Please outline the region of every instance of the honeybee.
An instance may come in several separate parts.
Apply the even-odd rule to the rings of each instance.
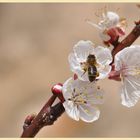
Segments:
[[[82,75],[83,76],[87,71],[88,73],[88,78],[90,82],[92,82],[96,80],[96,76],[97,78],[99,76],[99,72],[97,70],[96,66],[98,65],[96,61],[95,55],[91,54],[89,54],[89,56],[87,58],[86,62],[82,63],[84,72]]]

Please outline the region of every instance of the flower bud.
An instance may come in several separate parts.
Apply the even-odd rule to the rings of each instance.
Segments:
[[[62,86],[64,86],[60,83],[59,83],[55,85],[51,88],[52,93],[59,98],[62,103],[64,102],[64,98],[62,92]]]
[[[23,129],[25,129],[31,124],[33,120],[36,116],[36,114],[32,114],[28,115],[25,119],[23,127]]]

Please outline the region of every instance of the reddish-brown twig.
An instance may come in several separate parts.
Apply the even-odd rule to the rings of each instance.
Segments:
[[[44,127],[44,126],[51,125],[55,122],[53,121],[56,121],[59,116],[64,112],[64,108],[61,102],[52,107],[51,108],[51,104],[54,100],[55,98],[53,95],[50,99],[44,106],[38,114],[32,121],[30,125],[25,128],[24,129],[23,133],[22,133],[21,137],[33,137],[38,133],[40,129]]]
[[[137,22],[135,22],[136,26],[134,28],[126,38],[120,42],[116,42],[111,44],[115,47],[114,48],[112,52],[113,60],[111,64],[112,66],[112,71],[110,73],[108,78],[113,80],[120,81],[121,81],[120,75],[114,70],[114,64],[113,66],[114,60],[114,56],[120,51],[126,47],[129,47],[140,35],[140,20]]]
[[[53,94],[41,110],[38,114],[38,115],[35,116],[34,114],[30,115],[27,117],[26,117],[23,127],[23,132],[21,136],[22,137],[33,137],[37,134],[40,129],[47,125],[52,125],[57,119],[64,111],[64,106],[63,108],[62,102],[64,102],[64,99],[62,93],[62,87],[63,85],[59,83],[59,84],[53,86],[52,88],[52,92]],[[54,106],[52,107],[53,102],[55,101],[56,97],[58,97],[59,98],[61,102],[60,102]]]
[[[126,47],[130,46],[140,35],[140,21],[136,22],[135,21],[136,26],[134,28],[126,38],[119,43],[114,43],[117,45],[112,44],[114,45],[114,48],[112,52],[112,56],[114,57],[116,53],[117,53]]]

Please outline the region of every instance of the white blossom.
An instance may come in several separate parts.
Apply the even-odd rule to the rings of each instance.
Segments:
[[[96,86],[96,84],[92,84],[92,83],[79,80],[80,79],[74,80],[73,78],[69,78],[64,84],[62,89],[63,95],[65,99],[65,101],[63,104],[63,105],[68,116],[77,121],[80,119],[86,122],[92,122],[98,119],[100,114],[100,112],[98,108],[95,106],[98,104],[102,104],[103,102],[103,91],[99,88],[101,87]]]
[[[115,31],[116,36],[121,36],[125,34],[126,21],[125,18],[120,18],[118,14],[114,12],[110,11],[109,11],[105,13],[102,13],[102,16],[100,22],[97,24],[94,23],[88,20],[87,22],[91,25],[97,28],[98,30],[99,28],[99,34],[102,40],[105,41],[109,41],[113,36],[114,38],[114,32],[113,34],[111,33],[110,35],[109,31],[110,29],[114,29],[112,30]]]
[[[87,58],[90,54],[94,55],[96,59],[97,64],[96,67],[99,74],[96,79],[102,79],[106,78],[111,70],[111,66],[109,65],[112,61],[112,57],[111,52],[108,48],[105,48],[101,46],[95,47],[93,43],[91,41],[87,41],[81,40],[73,47],[73,52],[71,53],[70,54],[68,58],[71,70],[77,75],[79,79],[85,81],[89,81],[88,74],[87,70],[86,72],[84,71],[85,65],[83,64],[86,64]]]
[[[116,54],[115,59],[115,70],[119,72],[121,76],[122,83],[121,90],[121,97],[122,103],[124,106],[131,107],[135,105],[136,104],[140,97],[140,60],[139,62],[140,54],[140,45],[133,45],[129,47],[124,49],[118,53]]]

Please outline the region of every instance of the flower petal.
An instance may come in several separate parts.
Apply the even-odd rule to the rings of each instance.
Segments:
[[[80,105],[82,106],[79,106],[80,115],[80,119],[86,122],[92,122],[98,120],[100,113],[100,111],[95,107],[88,106],[84,105]]]
[[[76,57],[79,62],[85,62],[87,58],[90,53],[91,51],[92,53],[94,49],[93,45],[94,45],[91,41],[87,40],[87,41],[82,40],[80,41],[73,47],[74,53]]]
[[[99,46],[95,48],[95,52],[96,58],[98,63],[104,65],[108,65],[112,62],[112,58],[111,51],[107,48],[101,47],[103,46]]]
[[[84,75],[84,71],[81,67],[80,62],[79,63],[74,53],[70,53],[69,57],[68,58],[71,70],[72,70],[72,72],[76,73],[76,74],[80,80],[86,81],[90,81],[88,79],[87,71]]]
[[[107,14],[108,15],[106,15],[110,22],[109,26],[111,27],[115,26],[119,23],[119,19],[120,19],[118,15],[118,14],[115,13],[111,11],[108,11]]]
[[[68,59],[70,66],[71,69],[74,73],[76,70],[77,69],[81,69],[80,63],[78,62],[74,53],[70,53],[68,57]]]
[[[121,93],[122,105],[126,106],[127,107],[131,107],[135,105],[139,99],[140,97],[140,80],[139,82],[136,78],[135,80],[134,77],[130,76],[128,78],[127,76],[124,80],[124,84],[123,82]]]
[[[115,57],[115,70],[117,71],[121,70],[124,66],[127,67],[140,66],[140,61],[137,59],[140,58],[140,45],[133,45],[129,47],[124,49],[116,54]]]
[[[133,45],[129,47],[124,49],[118,53],[116,54],[115,59],[115,68],[116,70],[121,72],[123,80],[122,86],[121,93],[122,104],[125,106],[130,107],[134,106],[136,104],[140,97],[140,63],[138,59],[140,56],[140,45]]]
[[[72,84],[73,80],[74,79],[70,78],[63,84],[62,91],[63,95],[66,101],[68,98],[71,98],[71,94],[73,90],[73,82]]]
[[[63,104],[63,105],[68,116],[77,121],[79,121],[79,114],[80,114],[79,110],[76,105],[74,105],[72,101],[65,101]]]
[[[111,66],[109,65],[106,65],[102,66],[98,68],[97,69],[99,73],[99,77],[98,75],[97,79],[103,79],[109,76],[109,74],[111,71]]]

